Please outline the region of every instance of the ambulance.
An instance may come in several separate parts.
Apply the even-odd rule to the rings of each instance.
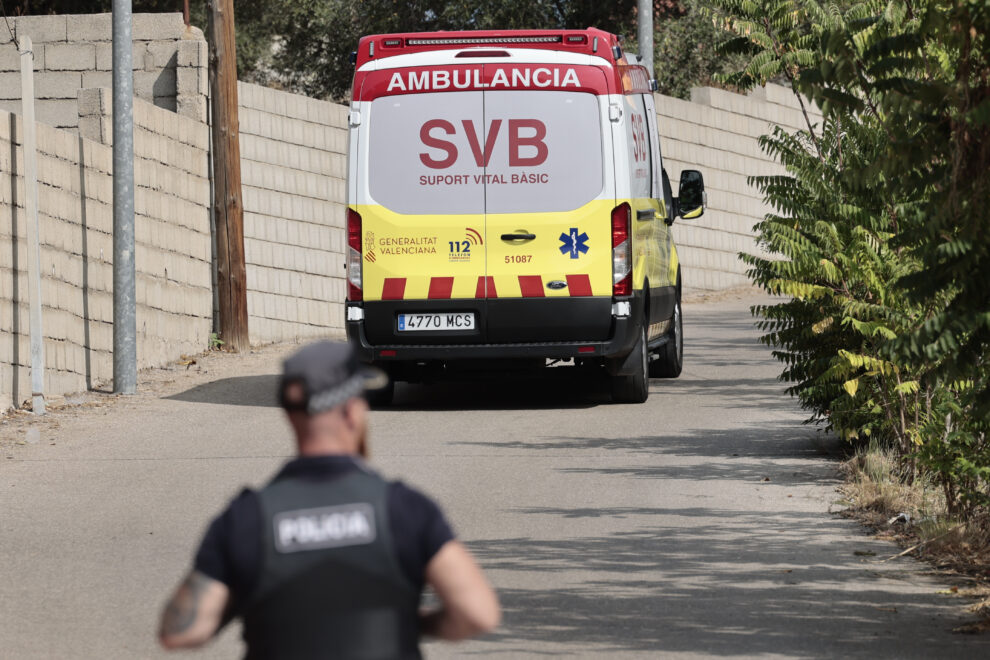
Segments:
[[[441,32],[366,36],[359,41],[349,118],[346,329],[362,360],[387,371],[393,381],[421,381],[464,370],[511,371],[561,363],[606,372],[615,402],[645,402],[651,377],[677,377],[682,367],[681,273],[670,230],[674,219],[699,217],[706,206],[703,179],[698,170],[681,171],[678,196],[674,197],[662,160],[652,82],[646,69],[624,54],[616,36],[596,29],[578,30]],[[374,395],[378,404],[390,402],[394,385]]]

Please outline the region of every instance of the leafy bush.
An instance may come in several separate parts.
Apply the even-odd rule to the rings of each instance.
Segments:
[[[746,58],[746,64],[721,80],[745,88],[781,77],[793,86],[804,109],[808,128],[791,136],[779,129],[761,139],[762,148],[784,165],[787,175],[751,179],[774,209],[755,229],[770,257],[743,256],[757,285],[790,299],[756,309],[766,342],[785,366],[782,376],[812,417],[853,442],[871,438],[897,447],[909,475],[928,473],[942,486],[950,512],[972,512],[990,505],[990,363],[990,243],[984,237],[990,191],[990,57],[987,46],[990,5],[976,0],[948,4],[934,0],[820,4],[814,0],[710,0],[709,15],[733,34],[721,51]],[[813,124],[801,94],[815,102],[825,115],[821,125]]]

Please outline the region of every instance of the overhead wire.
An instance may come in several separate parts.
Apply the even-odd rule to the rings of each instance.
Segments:
[[[11,27],[7,13],[4,5],[2,0],[0,0],[0,11],[2,11],[4,19],[7,29],[16,48],[20,51],[20,45],[17,39],[16,33]]]

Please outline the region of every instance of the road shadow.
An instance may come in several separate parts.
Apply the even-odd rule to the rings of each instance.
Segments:
[[[515,453],[528,450],[541,457],[556,452],[573,457],[578,451],[589,451],[589,455],[599,455],[603,451],[630,456],[630,465],[616,465],[613,461],[591,467],[557,467],[558,472],[574,474],[594,474],[649,479],[675,479],[701,481],[744,481],[762,484],[796,486],[839,482],[838,464],[822,458],[840,458],[846,447],[837,438],[807,429],[797,429],[791,424],[733,429],[699,429],[688,434],[614,437],[570,437],[546,436],[530,440],[508,439],[458,442],[453,444],[478,446]],[[708,459],[686,464],[682,460],[669,466],[663,458],[671,456]]]
[[[596,373],[569,367],[559,367],[536,372],[472,379],[441,380],[427,383],[397,383],[394,401],[386,409],[419,411],[581,409],[613,404],[609,380],[604,371]],[[764,378],[702,378],[685,371],[679,379],[650,379],[650,397],[705,394],[713,401],[719,401],[719,409],[743,409],[755,406],[769,410],[793,410],[794,402],[784,391],[785,386],[772,379]],[[754,364],[766,365],[766,351],[758,346],[759,358],[752,360]]]
[[[277,392],[279,376],[273,374],[224,378],[199,385],[185,391],[166,397],[165,399],[197,403],[261,407],[278,407]]]
[[[551,369],[555,374],[520,377],[495,377],[482,380],[447,380],[423,384],[397,383],[394,403],[382,408],[389,410],[500,410],[590,408],[611,401],[607,382],[600,378],[588,377],[575,378],[573,374],[561,374],[565,369]],[[278,406],[277,396],[278,374],[225,378],[202,384],[165,398],[172,400],[223,405],[260,406]]]
[[[501,448],[514,451],[529,450],[540,453],[558,451],[569,453],[579,450],[606,450],[635,454],[640,453],[694,457],[751,457],[764,456],[775,459],[813,459],[825,456],[841,457],[846,449],[844,443],[835,436],[821,432],[812,426],[805,427],[792,421],[779,422],[725,429],[715,428],[692,429],[685,433],[671,434],[660,431],[654,435],[624,436],[538,436],[531,439],[512,438],[454,442],[453,444],[484,446],[488,448]]]
[[[397,383],[394,401],[387,409],[400,410],[438,411],[575,409],[590,408],[611,403],[610,384],[603,374],[596,374],[570,367],[555,367],[540,371],[499,375],[473,379],[468,377],[419,384]]]
[[[525,509],[524,514],[592,519],[619,516],[650,516],[654,523],[629,532],[563,539],[516,538],[473,541],[466,543],[488,572],[500,572],[523,573],[556,574],[557,589],[501,588],[499,592],[505,615],[504,624],[493,637],[503,654],[514,647],[522,652],[538,643],[556,643],[603,652],[644,652],[660,658],[666,653],[691,652],[709,656],[840,657],[975,657],[989,647],[985,638],[971,644],[950,633],[948,624],[959,601],[933,599],[929,591],[901,589],[908,577],[907,564],[879,564],[887,546],[861,535],[844,548],[835,548],[835,538],[856,528],[846,520],[801,513],[692,508],[688,509],[633,508]],[[855,557],[856,552],[876,552],[878,557]],[[566,525],[548,523],[547,528],[566,529]]]

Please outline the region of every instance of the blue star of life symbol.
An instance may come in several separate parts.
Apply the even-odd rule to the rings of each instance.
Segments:
[[[587,253],[589,249],[587,245],[588,237],[587,233],[583,232],[579,234],[577,228],[570,228],[568,233],[561,233],[559,240],[564,244],[559,247],[561,254],[570,254],[570,259],[577,259],[580,254]]]

